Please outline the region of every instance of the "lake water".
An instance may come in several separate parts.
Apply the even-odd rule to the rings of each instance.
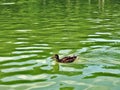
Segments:
[[[119,90],[120,88],[120,0],[12,0],[12,2],[8,2],[8,0],[1,0],[0,3],[0,90]],[[65,56],[74,55],[78,56],[77,60],[73,63],[67,64],[56,63],[51,57],[56,53],[60,55],[61,58]]]

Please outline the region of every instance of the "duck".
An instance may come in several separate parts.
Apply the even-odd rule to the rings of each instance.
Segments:
[[[57,62],[62,63],[71,63],[75,61],[77,57],[78,56],[67,56],[60,59],[58,54],[55,54],[54,57]]]

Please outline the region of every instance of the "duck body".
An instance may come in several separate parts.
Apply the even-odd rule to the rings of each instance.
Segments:
[[[64,63],[70,63],[74,62],[77,57],[78,56],[72,56],[64,57],[60,59],[59,60],[59,55],[58,54],[54,54],[56,55],[54,56],[57,62]]]

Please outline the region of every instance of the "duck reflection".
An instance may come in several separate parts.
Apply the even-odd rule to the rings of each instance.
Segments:
[[[60,66],[58,62],[55,62],[55,64],[53,66],[52,72],[58,72],[60,70]]]

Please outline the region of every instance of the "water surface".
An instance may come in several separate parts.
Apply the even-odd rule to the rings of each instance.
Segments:
[[[17,1],[14,0],[10,2],[0,1],[0,89],[3,90],[119,90],[120,86],[120,29],[120,18],[119,20],[120,12],[120,4],[119,0],[94,0],[47,0],[34,0],[25,1],[27,0]],[[68,64],[57,64],[51,57],[57,52],[61,57],[69,55],[77,55],[78,59],[74,63]]]

